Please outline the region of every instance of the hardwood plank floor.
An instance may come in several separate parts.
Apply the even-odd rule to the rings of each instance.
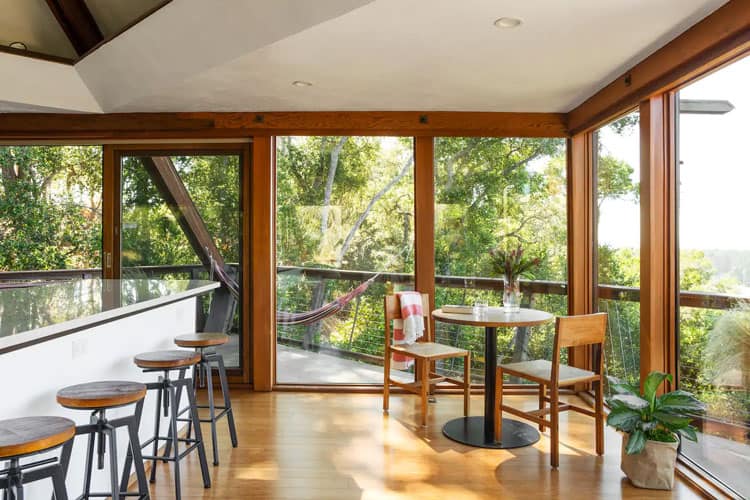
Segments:
[[[673,492],[644,490],[632,487],[619,469],[620,437],[608,428],[606,435],[606,457],[597,457],[594,452],[593,421],[582,415],[564,413],[561,419],[560,469],[556,471],[549,468],[548,441],[546,432],[535,446],[511,450],[485,450],[460,445],[442,436],[441,425],[462,413],[461,396],[439,395],[437,404],[431,404],[427,429],[416,427],[419,408],[418,398],[408,395],[392,395],[390,414],[384,415],[381,409],[382,397],[369,394],[291,393],[287,392],[257,393],[234,390],[232,394],[239,435],[239,447],[232,450],[225,421],[220,421],[219,432],[221,466],[211,468],[213,488],[203,489],[196,453],[192,453],[183,463],[183,498],[230,499],[252,498],[267,499],[397,499],[582,498],[588,500],[599,498],[697,498],[698,494],[678,478]],[[174,498],[171,464],[158,464],[156,484],[151,487],[154,499]],[[534,406],[536,398],[527,396],[505,396],[511,404]],[[483,401],[480,395],[472,398],[473,414],[481,414]],[[211,436],[204,423],[204,436]]]

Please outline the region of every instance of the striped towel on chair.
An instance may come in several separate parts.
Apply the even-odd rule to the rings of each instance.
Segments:
[[[422,304],[422,297],[421,293],[415,291],[397,292],[399,299],[402,319],[393,320],[393,344],[411,344],[417,341],[418,338],[422,337],[424,330],[424,314]],[[414,360],[406,355],[396,352],[392,353],[392,368],[399,370],[406,370],[413,364]]]

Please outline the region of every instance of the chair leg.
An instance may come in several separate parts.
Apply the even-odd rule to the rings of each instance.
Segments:
[[[503,383],[503,372],[501,368],[497,368],[497,373],[495,389],[495,407],[494,411],[495,417],[495,422],[494,431],[495,441],[502,441],[502,427]]]
[[[551,466],[556,469],[559,465],[559,390],[557,386],[553,384],[550,388],[550,410],[551,424],[550,441],[551,451]]]
[[[175,494],[176,500],[181,500],[181,481],[179,451],[178,447],[179,445],[179,439],[177,423],[178,404],[176,387],[170,386],[166,391],[171,405],[170,414],[170,435],[172,442],[172,449],[170,450],[173,455],[174,480],[175,486]]]
[[[210,425],[212,441],[213,463],[214,466],[219,465],[218,446],[218,441],[216,427],[215,406],[214,401],[212,368],[209,362],[204,362],[204,367],[205,371],[208,396]]]
[[[539,410],[543,410],[546,406],[546,385],[539,383]],[[544,426],[540,424],[538,426],[539,431],[542,432],[544,431]]]
[[[219,377],[226,414],[230,435],[230,437],[233,448],[238,447],[238,441],[234,418],[233,412],[227,379],[225,366],[223,360],[223,356],[218,355],[216,359],[219,371]]]
[[[427,424],[428,399],[429,393],[429,373],[430,363],[424,359],[420,365],[421,370],[421,415],[421,424],[424,428]]]
[[[390,383],[390,377],[391,355],[389,351],[384,352],[384,375],[383,398],[383,409],[386,413],[389,409]]]
[[[52,472],[53,492],[53,496],[54,500],[68,500],[68,497],[65,484],[65,480],[62,467],[58,465]]]
[[[471,356],[468,352],[464,359],[464,415],[468,417],[470,412],[471,382]]]
[[[595,383],[595,412],[596,444],[596,453],[600,456],[604,454],[604,423],[603,400],[603,382],[600,380]]]
[[[110,475],[111,497],[112,500],[120,500],[119,480],[119,476],[117,462],[117,457],[116,432],[114,428],[112,428],[107,432],[104,433],[109,441],[109,461]]]

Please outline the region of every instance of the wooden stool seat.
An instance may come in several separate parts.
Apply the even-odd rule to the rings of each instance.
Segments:
[[[187,348],[201,348],[217,346],[226,344],[229,340],[229,336],[223,333],[195,333],[191,334],[181,335],[174,338],[174,341],[177,346]]]
[[[169,350],[165,351],[158,351],[142,353],[135,356],[134,359],[135,364],[141,368],[152,369],[176,369],[195,365],[201,361],[201,354],[194,351],[180,350]]]
[[[75,424],[72,420],[60,417],[45,416],[41,417],[24,417],[0,421],[0,459],[36,453],[56,447],[70,440],[75,434],[76,429]]]
[[[62,406],[73,409],[102,409],[113,408],[134,403],[144,398],[146,394],[146,385],[141,383],[126,381],[98,381],[65,387],[57,392],[57,402]]]

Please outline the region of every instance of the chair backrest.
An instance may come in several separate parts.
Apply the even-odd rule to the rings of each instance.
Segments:
[[[386,346],[390,347],[392,339],[392,320],[402,318],[399,298],[397,294],[391,295],[386,295],[384,299],[385,333],[385,340]],[[430,322],[430,306],[429,295],[422,293],[422,297],[423,315],[425,319],[425,324],[426,334],[418,340],[432,342],[432,336]]]
[[[556,329],[553,354],[553,370],[559,365],[560,349],[564,348],[591,345],[598,346],[598,350],[595,354],[594,371],[601,374],[603,359],[603,345],[605,338],[608,317],[607,313],[597,313],[593,314],[559,317],[556,318]]]

